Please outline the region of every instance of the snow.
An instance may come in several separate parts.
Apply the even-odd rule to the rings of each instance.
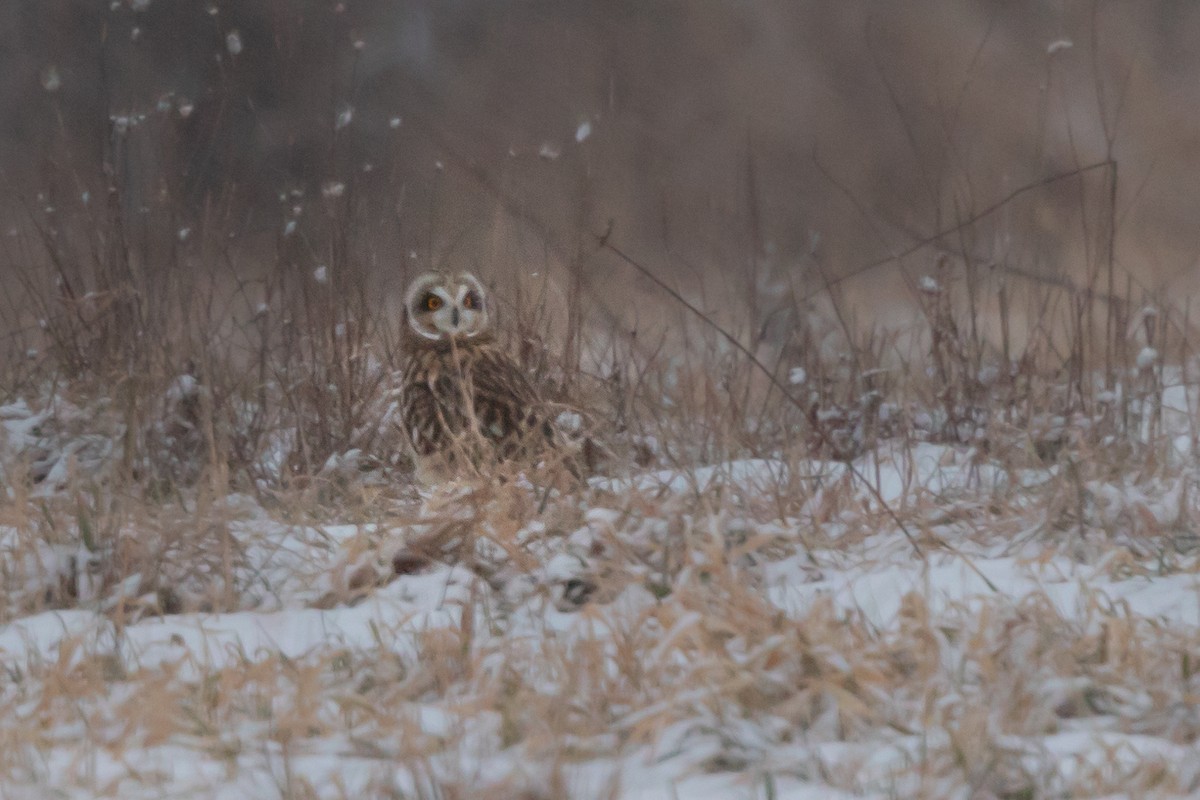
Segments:
[[[789,469],[783,462],[755,459],[697,468],[692,472],[685,473],[673,470],[661,470],[640,475],[630,479],[598,479],[592,482],[594,486],[616,493],[631,491],[652,492],[664,489],[676,493],[692,491],[699,493],[708,492],[723,484],[730,483],[758,488],[776,483]]]
[[[480,516],[470,486],[436,488],[369,521],[295,522],[246,495],[229,496],[219,504],[240,602],[228,610],[124,617],[94,594],[81,593],[76,607],[12,613],[0,628],[0,736],[14,765],[5,797],[284,797],[290,784],[312,797],[427,796],[499,786],[536,796],[558,779],[569,796],[643,798],[966,796],[968,784],[1022,797],[1005,771],[976,775],[959,761],[979,752],[1032,779],[1037,789],[1067,797],[1089,781],[1119,785],[1150,765],[1184,788],[1200,779],[1188,741],[1195,685],[1179,662],[1200,640],[1200,554],[1185,547],[1167,553],[1162,532],[1186,527],[1196,477],[1189,472],[1093,478],[1074,486],[1057,465],[1010,469],[971,447],[896,440],[847,462],[774,456],[592,479],[576,512],[520,520],[514,506]],[[65,565],[92,555],[28,538],[15,526],[0,529],[0,573],[11,602],[70,574]],[[475,543],[469,558],[439,561],[350,593],[351,574],[422,537],[462,523]],[[46,447],[49,426],[87,414],[64,403],[38,412],[22,400],[0,407],[6,451]],[[1060,528],[1044,508],[1021,499],[1075,492],[1087,517]],[[1174,383],[1164,397],[1168,434],[1185,436],[1188,393]],[[332,455],[319,476],[329,482],[358,474],[361,452]],[[566,582],[596,581],[596,596],[577,609],[560,601]],[[165,391],[176,400],[199,392],[197,379],[185,373]],[[539,723],[539,715],[579,716],[569,735]],[[604,569],[627,578],[605,594]],[[135,598],[140,581],[129,579],[119,592]],[[184,719],[155,714],[185,708]],[[906,519],[907,535],[888,514]]]
[[[456,626],[459,618],[453,607],[467,598],[468,576],[449,570],[414,576],[402,596],[375,597],[357,607],[328,610],[305,609],[263,613],[247,612],[206,615],[182,615],[177,619],[163,619],[133,625],[124,634],[125,657],[142,668],[184,664],[182,676],[199,680],[207,671],[231,668],[246,658],[254,660],[277,655],[290,659],[301,659],[329,648],[342,647],[365,649],[379,647],[414,659],[420,655],[412,637],[415,633]]]
[[[62,647],[63,643],[81,638],[95,642],[112,638],[112,626],[92,612],[81,610],[46,611],[21,619],[0,628],[0,655],[6,663],[13,664],[24,662],[52,662],[70,652]]]
[[[44,89],[48,92],[54,92],[61,88],[62,83],[60,74],[56,66],[52,64],[43,69],[41,76],[41,82]]]
[[[968,606],[977,601],[994,599],[982,576],[998,587],[998,596],[1008,603],[1033,596],[1044,598],[1063,617],[1078,617],[1095,601],[1121,607],[1137,617],[1200,627],[1200,578],[1190,575],[1175,575],[1148,581],[1128,580],[1112,581],[1094,567],[1082,566],[1066,558],[1034,563],[1010,557],[973,555],[926,567],[922,565],[865,566],[826,571],[826,580],[799,585],[789,582],[795,576],[785,569],[769,589],[774,604],[796,612],[808,606],[819,596],[829,598],[843,611],[865,614],[871,623],[883,629],[895,625],[904,597],[911,592],[920,592],[937,614]]]

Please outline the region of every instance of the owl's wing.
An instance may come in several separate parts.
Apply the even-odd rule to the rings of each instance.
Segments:
[[[439,416],[439,404],[435,395],[428,385],[416,382],[405,384],[402,394],[401,418],[405,434],[417,455],[427,456],[442,450],[448,443],[445,427]]]
[[[480,352],[472,371],[475,411],[481,431],[485,437],[495,440],[517,441],[533,435],[551,439],[553,434],[540,399],[520,366],[502,351],[489,348]]]

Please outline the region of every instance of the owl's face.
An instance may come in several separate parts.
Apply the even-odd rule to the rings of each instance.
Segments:
[[[446,275],[438,273],[427,273],[415,279],[406,293],[405,308],[410,328],[422,338],[435,341],[461,340],[476,337],[489,329],[490,319],[484,287],[474,275],[465,272],[455,275]]]

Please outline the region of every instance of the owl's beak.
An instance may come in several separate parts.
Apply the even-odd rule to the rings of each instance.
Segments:
[[[452,311],[451,321],[452,327],[457,328],[459,325],[459,321],[460,317],[458,308],[454,308]]]

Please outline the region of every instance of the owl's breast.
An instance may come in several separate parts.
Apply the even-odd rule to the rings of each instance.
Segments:
[[[403,413],[405,426],[418,453],[432,452],[474,441],[488,443],[502,459],[521,452],[530,434],[541,429],[538,400],[521,368],[497,347],[485,346],[457,347],[447,351],[432,348],[413,354],[405,372]]]

